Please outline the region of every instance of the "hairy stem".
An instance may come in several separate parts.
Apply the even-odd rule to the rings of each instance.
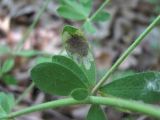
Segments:
[[[23,100],[23,99],[26,95],[27,94],[33,89],[34,85],[34,83],[31,83],[27,88],[18,98],[15,102],[15,105],[19,104],[20,101]]]
[[[134,111],[145,114],[146,115],[152,116],[156,118],[160,118],[160,108],[150,105],[140,102],[138,102],[130,100],[126,100],[118,98],[108,97],[103,97],[91,96],[87,99],[83,101],[77,101],[72,98],[67,98],[59,100],[52,101],[30,107],[16,112],[14,112],[8,115],[9,116],[0,117],[0,119],[6,119],[13,118],[24,115],[34,112],[41,111],[48,109],[51,109],[64,106],[67,106],[81,104],[95,104],[106,105],[114,107],[118,107],[120,108],[129,110]]]
[[[110,76],[119,66],[131,53],[141,42],[152,30],[158,23],[159,21],[160,23],[160,14],[146,29],[133,43],[121,56],[116,62],[114,65],[113,63],[113,65],[104,76],[97,84],[93,89],[92,92],[93,95],[99,88],[100,87],[103,85]]]
[[[47,7],[49,3],[51,0],[45,0],[44,3],[44,4],[37,14],[36,18],[35,19],[31,25],[29,27],[24,35],[22,39],[19,43],[16,49],[16,50],[20,51],[18,50],[22,49],[23,46],[25,42],[31,33],[38,22],[43,13]]]

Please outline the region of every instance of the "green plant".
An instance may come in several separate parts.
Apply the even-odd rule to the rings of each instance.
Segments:
[[[160,118],[160,108],[153,105],[147,103],[154,103],[160,100],[160,72],[153,71],[133,74],[128,76],[123,77],[106,84],[105,83],[110,76],[119,66],[131,53],[150,32],[157,25],[160,20],[160,14],[149,26],[133,43],[122,55],[117,61],[107,72],[102,79],[97,82],[96,79],[96,69],[94,59],[91,48],[82,30],[69,25],[65,26],[62,33],[62,37],[63,45],[67,53],[66,55],[54,55],[51,62],[41,63],[32,68],[31,73],[31,77],[34,83],[30,84],[33,88],[34,84],[41,90],[52,95],[54,94],[62,96],[66,96],[67,98],[62,99],[44,103],[37,105],[15,112],[11,112],[6,110],[7,105],[6,104],[10,104],[9,100],[8,95],[3,94],[0,98],[0,119],[5,120],[12,119],[19,116],[33,112],[38,111],[64,106],[74,105],[79,104],[91,104],[90,109],[86,118],[88,120],[96,120],[98,119],[103,120],[107,119],[100,105],[106,105],[114,107],[142,113],[156,118]],[[62,16],[66,18],[77,20],[83,20],[86,22],[91,22],[93,18],[101,13],[101,11],[108,2],[109,1],[105,1],[99,9],[92,15],[88,19],[90,8],[86,8],[82,5],[88,6],[88,2],[90,7],[90,4],[91,0],[84,1],[80,0],[79,1],[67,0],[61,0],[61,5],[58,9],[58,13]],[[71,11],[70,7],[76,10],[75,11]],[[1,102],[5,98],[5,104]],[[79,11],[75,9],[79,7]],[[98,18],[102,20],[101,16]]]
[[[148,2],[154,5],[155,5],[154,12],[158,14],[159,12],[160,14],[160,1],[158,0],[147,0]]]
[[[93,23],[98,22],[102,22],[108,20],[109,20],[110,16],[110,14],[105,10],[104,9],[105,5],[109,3],[109,0],[105,0],[104,2],[96,12],[95,10],[95,13],[91,15],[92,9],[93,0],[59,0],[60,5],[58,9],[57,10],[58,14],[63,17],[67,19],[79,21],[83,21],[85,23],[82,26],[82,28],[86,31],[90,33],[94,33],[96,30]]]

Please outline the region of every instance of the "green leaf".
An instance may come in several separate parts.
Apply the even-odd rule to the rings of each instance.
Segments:
[[[78,76],[80,76],[81,79],[83,83],[87,86],[89,86],[89,81],[85,74],[84,73],[78,65],[71,59],[65,56],[60,55],[57,55],[53,56],[52,62],[58,64],[62,65],[63,66],[68,68],[69,70],[70,68],[70,72],[71,71]]]
[[[66,67],[65,67],[62,65],[54,63],[42,63],[34,67],[31,71],[31,77],[34,82],[38,88],[47,93],[61,95],[70,95],[71,91],[72,91],[77,88],[87,88],[87,87],[83,82],[80,76],[78,76],[69,69]]]
[[[140,73],[132,75],[122,78],[115,80],[112,82],[103,86],[100,90],[102,93],[103,94],[111,96],[114,96],[127,99],[139,100],[150,103],[159,101],[160,99],[160,73],[158,72],[142,72],[144,73]]]
[[[97,14],[92,20],[96,22],[109,20],[111,16],[110,15],[109,13],[103,10]]]
[[[107,120],[106,116],[104,112],[100,106],[98,105],[92,105],[88,113],[86,120]]]
[[[78,0],[80,1],[76,0],[59,0],[60,5],[65,5],[72,8],[72,10],[77,11],[82,13],[80,14],[82,14],[87,17],[90,13],[91,12],[93,0]]]
[[[21,50],[23,51],[19,51],[15,53],[16,56],[27,57],[32,57],[38,55],[39,55],[39,51],[33,50]]]
[[[95,33],[96,32],[96,28],[94,26],[90,21],[86,21],[83,26],[84,30],[90,33]]]
[[[10,59],[7,59],[4,63],[2,67],[2,74],[9,72],[13,67],[14,65],[14,59],[12,58],[8,58]]]
[[[78,20],[84,20],[86,17],[78,10],[74,10],[72,7],[64,5],[62,6],[60,6],[57,10],[58,14],[63,17],[67,19]]]
[[[89,3],[88,1],[85,5],[80,3],[78,2],[80,1],[74,0],[64,0],[60,3],[62,3],[61,6],[66,6],[72,9],[72,11],[75,11],[79,14],[85,17],[86,19],[88,17],[89,13],[89,12],[85,10],[89,10],[87,9],[85,9],[89,7],[89,5],[88,7]]]
[[[87,89],[82,88],[78,88],[76,89],[71,92],[71,96],[76,100],[80,100],[78,101],[82,100],[85,100],[89,95],[89,93]]]
[[[4,82],[8,85],[16,85],[17,83],[17,81],[15,77],[10,75],[5,75],[3,76]]]
[[[15,102],[14,101],[14,97],[10,94],[0,93],[0,105],[6,113],[10,113],[13,107]]]
[[[89,16],[89,12],[90,14],[92,9],[93,0],[80,0],[80,2],[83,6],[84,11],[87,13],[88,13]]]

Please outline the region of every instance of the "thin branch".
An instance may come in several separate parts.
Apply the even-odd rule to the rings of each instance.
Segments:
[[[46,9],[48,5],[51,0],[45,0],[44,3],[44,4],[37,14],[36,18],[35,19],[31,25],[29,27],[24,35],[22,39],[17,46],[16,51],[17,51],[21,50],[25,42],[35,27],[43,13]]]
[[[131,53],[141,42],[152,30],[160,21],[160,14],[148,27],[133,43],[122,55],[116,62],[114,65],[113,63],[113,65],[104,76],[97,84],[93,89],[92,92],[93,95],[99,88],[100,87],[103,85],[110,76],[119,66]]]
[[[17,47],[16,51],[20,51],[23,47],[24,44],[28,37],[31,33],[38,22],[43,13],[46,9],[48,5],[51,0],[45,0],[44,2],[44,6],[43,4],[42,9],[38,10],[40,11],[38,12],[36,17],[32,24],[30,25],[23,37],[19,44],[18,43]],[[26,94],[30,92],[30,89],[31,91],[34,86],[34,83],[33,83],[31,84],[30,84],[28,88],[24,91],[20,97],[16,100],[15,105],[16,105],[23,99]],[[15,54],[14,57],[16,56]]]
[[[34,85],[33,81],[27,88],[18,98],[15,102],[15,105],[19,104],[20,101],[23,100],[26,95],[27,94],[33,89]]]

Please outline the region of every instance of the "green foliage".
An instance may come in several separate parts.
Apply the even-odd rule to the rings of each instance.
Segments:
[[[102,9],[99,13],[98,15],[97,13],[97,15],[93,17],[93,21],[98,22],[105,21],[109,20],[111,16],[110,15],[107,11],[103,10]]]
[[[65,26],[62,34],[62,38],[64,45],[68,54],[68,57],[60,55],[57,55],[53,56],[52,63],[43,63],[38,65],[33,68],[31,72],[31,76],[33,80],[38,87],[39,88],[44,91],[51,94],[64,95],[66,96],[72,94],[70,95],[74,97],[73,98],[81,100],[87,97],[89,93],[89,92],[94,85],[95,83],[95,73],[96,75],[95,68],[95,63],[92,55],[88,49],[85,51],[86,56],[83,56],[84,54],[83,46],[88,46],[89,48],[89,45],[82,31],[81,30],[74,27],[67,25],[69,26]],[[70,40],[75,38],[76,35],[77,39],[75,39],[75,44],[73,41],[71,46],[69,42]],[[89,68],[85,66],[89,64]],[[89,63],[83,63],[87,61]],[[79,93],[79,97],[77,96]],[[79,49],[76,48],[79,47]]]
[[[58,55],[54,55],[56,56],[53,56],[52,62],[56,64],[62,65],[69,69],[71,70],[69,71],[71,71],[75,74],[80,77],[83,82],[86,86],[90,86],[90,83],[84,72],[82,70],[74,61],[67,57]]]
[[[78,2],[78,0],[61,0],[61,4],[62,3],[58,9],[57,10],[58,14],[63,17],[68,19],[75,20],[84,20],[89,16],[91,8],[91,4],[88,4],[92,1],[86,2]]]
[[[100,106],[98,105],[92,105],[88,113],[86,120],[107,120],[106,116],[104,112]]]
[[[39,88],[45,92],[47,93],[61,95],[66,95],[64,96],[70,95],[71,91],[77,88],[87,88],[86,83],[84,83],[80,76],[78,76],[66,66],[62,65],[64,64],[48,63],[42,63],[36,66],[32,69],[31,74],[32,79],[38,87]]]
[[[75,100],[81,101],[85,100],[92,94],[91,92],[92,88],[96,85],[96,69],[94,60],[89,44],[81,30],[76,28],[68,25],[64,27],[62,34],[63,45],[68,55],[69,56],[56,55],[52,57],[52,62],[47,62],[36,65],[31,71],[31,75],[32,79],[37,87],[47,93],[67,96],[71,95]],[[138,100],[151,103],[160,100],[159,93],[160,89],[159,85],[160,85],[160,72],[148,72],[136,74],[133,72],[124,72],[126,73],[118,74],[112,78],[119,78],[101,87],[99,90],[102,95],[118,97],[128,99]],[[106,119],[104,113],[99,105],[92,105],[88,114],[87,120],[102,119],[100,120]]]
[[[82,20],[86,18],[86,16],[84,16],[81,12],[77,10],[78,11],[74,11],[73,8],[69,6],[63,5],[64,6],[60,6],[57,10],[57,11],[59,14],[60,15],[64,17],[65,18],[66,18],[74,20]]]
[[[10,113],[14,105],[15,101],[14,102],[14,97],[10,94],[6,94],[1,92],[0,95],[0,115],[2,115],[2,116],[7,114]]]
[[[60,95],[64,95],[66,96],[72,94],[70,95],[74,97],[73,98],[81,100],[86,98],[88,96],[90,89],[92,85],[89,80],[85,73],[83,73],[87,71],[82,71],[85,69],[83,69],[76,64],[73,60],[65,56],[58,55],[54,55],[56,56],[53,56],[52,63],[43,63],[39,64],[32,69],[31,71],[31,75],[32,79],[38,87],[39,88],[45,92],[47,93]],[[80,94],[79,95],[79,96],[76,95]]]
[[[15,77],[11,75],[10,75],[6,74],[8,75],[3,75],[4,82],[8,85],[16,85],[17,83],[17,81]]]
[[[151,103],[156,102],[160,100],[160,73],[158,72],[143,72],[145,73],[141,73],[135,74],[125,77],[115,80],[112,82],[103,86],[100,90],[101,92],[107,96],[113,96],[127,99],[138,100]]]
[[[14,59],[12,58],[10,58],[6,60],[2,66],[2,71],[1,69],[2,74],[9,72],[13,67],[14,65]]]
[[[57,13],[61,16],[67,19],[78,21],[80,20],[84,21],[84,25],[83,26],[84,30],[90,33],[92,33],[96,32],[96,30],[93,23],[95,22],[99,22],[109,20],[110,16],[110,14],[104,10],[103,10],[104,8],[103,7],[101,11],[100,9],[100,12],[96,13],[97,14],[90,17],[91,11],[92,13],[92,8],[93,0],[61,0],[59,1],[60,5],[58,9],[57,8]]]
[[[0,78],[2,78],[7,85],[15,85],[16,83],[16,79],[12,76],[8,74],[9,70],[10,72],[11,70],[14,66],[14,59],[12,58],[7,59],[4,63],[3,63],[1,68],[0,69]]]

